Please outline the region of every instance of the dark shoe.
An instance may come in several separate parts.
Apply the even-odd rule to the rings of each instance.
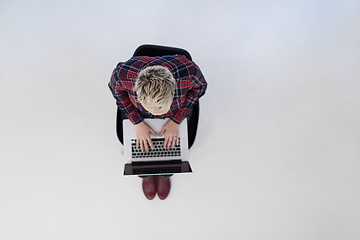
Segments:
[[[157,180],[157,193],[160,199],[162,200],[166,199],[170,191],[170,179],[169,177],[165,177],[159,176]]]
[[[144,193],[147,198],[147,199],[151,200],[155,197],[156,193],[156,187],[155,180],[155,176],[153,176],[149,177],[143,178],[142,186],[143,190]]]

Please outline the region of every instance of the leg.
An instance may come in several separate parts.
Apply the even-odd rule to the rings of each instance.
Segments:
[[[169,194],[171,186],[170,179],[171,175],[163,175],[161,176],[139,176],[143,179],[142,182],[142,186],[144,194],[145,195],[147,199],[152,200],[155,196],[156,192],[161,200],[162,200],[166,199]]]
[[[195,140],[197,130],[199,114],[199,102],[197,102],[193,109],[192,114],[188,121],[188,144],[189,150],[193,144]],[[170,191],[171,185],[170,181],[170,177],[173,175],[171,174],[167,175],[162,175],[157,178],[156,182],[157,188],[157,192],[160,199],[162,200],[166,199]]]
[[[170,176],[166,175],[162,176],[159,176],[156,178],[157,192],[158,195],[161,200],[162,200],[166,199],[169,194],[171,186],[170,180]]]
[[[143,181],[142,182],[142,187],[144,194],[145,195],[147,199],[151,200],[155,197],[157,188],[156,185],[156,176],[149,176],[145,177],[146,176],[142,177]]]

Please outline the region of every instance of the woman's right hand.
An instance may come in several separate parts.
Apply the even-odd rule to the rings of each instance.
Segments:
[[[136,146],[137,150],[140,146],[141,151],[144,152],[144,149],[147,153],[149,150],[149,145],[152,150],[154,149],[154,147],[152,141],[150,137],[150,134],[157,136],[159,135],[149,126],[143,121],[135,125],[136,133]]]

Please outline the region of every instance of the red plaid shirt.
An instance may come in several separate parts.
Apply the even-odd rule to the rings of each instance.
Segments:
[[[183,55],[171,55],[167,56],[152,57],[142,56],[136,56],[125,62],[119,62],[112,74],[111,79],[108,85],[113,95],[120,110],[130,119],[132,123],[137,124],[141,122],[145,118],[169,118],[177,123],[181,123],[186,117],[189,118],[192,112],[192,108],[202,95],[204,95],[207,87],[207,83],[202,74],[198,66],[193,62],[189,60]],[[153,66],[156,65],[160,65],[168,68],[172,74],[176,81],[176,87],[173,101],[169,111],[166,114],[157,116],[153,115],[145,109],[137,99],[136,91],[133,91],[138,73],[143,69],[149,66]]]

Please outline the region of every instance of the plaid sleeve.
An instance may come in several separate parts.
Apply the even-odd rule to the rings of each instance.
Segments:
[[[191,79],[191,86],[189,86],[189,91],[187,92],[185,101],[180,108],[171,119],[175,122],[179,124],[191,113],[192,109],[199,99],[200,97],[204,95],[207,88],[207,83],[204,77],[199,68],[195,63],[194,65],[194,72]]]
[[[117,71],[117,67],[113,72],[111,78],[111,79],[108,85],[113,95],[116,100],[116,103],[119,108],[129,119],[133,124],[137,124],[143,121],[143,119],[139,112],[139,110],[134,106],[129,97],[129,93],[126,90],[121,84],[121,81],[118,76]]]

